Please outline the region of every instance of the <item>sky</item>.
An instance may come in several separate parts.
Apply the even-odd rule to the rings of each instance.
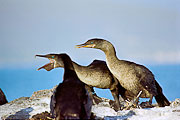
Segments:
[[[81,64],[87,65],[95,59],[105,60],[105,55],[100,51],[93,49],[78,49],[73,46],[83,43],[91,38],[102,38],[111,42],[115,47],[118,58],[132,61],[143,64],[180,64],[180,7],[180,2],[177,0],[133,0],[135,1],[127,0],[52,0],[0,0],[0,68],[31,68],[45,62],[45,59],[35,59],[35,54],[62,53],[68,53],[72,59],[78,63]]]

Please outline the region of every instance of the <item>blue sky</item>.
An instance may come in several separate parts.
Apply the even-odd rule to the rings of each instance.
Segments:
[[[78,49],[73,46],[84,42],[90,38],[98,37],[106,39],[113,43],[117,51],[117,55],[120,59],[124,59],[143,64],[180,64],[180,6],[179,8],[180,2],[177,0],[153,0],[149,1],[145,0],[137,0],[133,1],[127,0],[52,0],[0,0],[0,68],[7,67],[33,67],[45,62],[45,59],[35,59],[34,54],[61,53],[68,53],[73,60],[81,64],[87,65],[95,59],[100,59],[105,60],[105,56],[101,51],[90,49]]]

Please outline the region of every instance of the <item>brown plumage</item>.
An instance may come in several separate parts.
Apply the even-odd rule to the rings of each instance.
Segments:
[[[74,62],[72,62],[74,69],[74,70],[81,81],[88,85],[89,86],[95,87],[103,89],[110,89],[111,92],[113,97],[114,97],[116,104],[117,107],[114,109],[119,110],[120,110],[120,108],[119,95],[120,95],[126,100],[132,100],[132,95],[121,86],[118,81],[111,73],[109,70],[105,61],[98,60],[94,60],[92,63],[87,66],[82,66]],[[39,68],[38,70],[42,69],[42,68],[47,70],[48,71],[52,70],[52,69],[60,67],[64,67],[64,65],[61,57],[55,57],[53,62],[49,56],[53,56],[52,55],[56,56],[58,54],[49,54],[45,55],[36,55],[36,56],[49,58],[51,62]],[[94,98],[91,92],[90,93],[92,99],[93,98]],[[90,91],[90,89],[89,87],[85,87],[89,90]]]
[[[129,93],[133,94],[134,97],[136,97],[141,90],[142,92],[143,93],[139,96],[142,98],[150,98],[149,104],[150,103],[151,105],[153,96],[154,96],[159,106],[166,106],[170,105],[169,101],[167,99],[163,94],[162,89],[157,82],[154,77],[153,73],[148,69],[145,66],[141,65],[128,61],[123,60],[119,60],[116,55],[116,53],[113,45],[109,42],[105,40],[96,38],[94,39],[89,40],[85,43],[80,45],[77,45],[77,47],[82,48],[80,47],[94,48],[102,50],[105,54],[106,55],[106,59],[107,65],[113,75],[117,78],[119,82]]]

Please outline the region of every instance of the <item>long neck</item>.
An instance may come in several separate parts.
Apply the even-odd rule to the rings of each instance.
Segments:
[[[76,74],[74,70],[70,70],[70,69],[65,69],[65,71],[64,71],[64,76],[63,77],[64,77],[64,82],[70,81],[69,80],[72,80],[71,78],[72,78],[73,75],[73,78],[78,79],[77,75]],[[74,79],[73,80],[74,80]]]
[[[74,73],[74,68],[72,64],[72,61],[70,60],[66,60],[68,61],[64,62],[64,77],[67,78],[69,77],[67,76],[71,76],[72,73],[72,76],[75,72]]]
[[[105,45],[104,49],[102,49],[106,56],[106,57],[107,62],[111,62],[109,61],[114,62],[118,60],[118,59],[116,55],[116,52],[114,47],[111,43],[107,43],[109,44]]]
[[[84,67],[80,65],[73,61],[72,63],[75,70],[78,69],[80,69]]]
[[[75,71],[74,70],[73,64],[71,60],[71,64],[69,60],[68,65],[66,62],[64,65],[64,82],[76,79],[76,80],[80,81],[79,80],[77,76]],[[73,77],[75,79],[70,79]]]
[[[83,76],[81,75],[86,75],[88,70],[87,66],[82,66],[74,62],[73,63],[74,71],[76,72],[77,76],[81,78]]]

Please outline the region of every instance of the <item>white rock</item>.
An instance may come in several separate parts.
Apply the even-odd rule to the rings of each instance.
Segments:
[[[96,117],[98,119],[103,118],[106,120],[112,120],[116,119],[125,120],[123,119],[132,120],[180,120],[180,99],[177,99],[173,102],[172,102],[170,106],[162,107],[158,107],[146,109],[140,109],[128,110],[120,111],[116,112],[115,110],[111,108],[109,104],[109,100],[103,98],[102,100],[105,102],[103,102],[92,106],[92,111]],[[49,90],[43,90],[35,92],[34,93],[30,98],[28,97],[23,97],[15,100],[9,103],[0,106],[0,118],[2,119],[9,118],[20,119],[18,118],[26,119],[30,118],[34,115],[38,113],[41,113],[46,111],[49,112],[50,110],[49,103],[50,105],[50,97],[52,94],[53,89]]]

